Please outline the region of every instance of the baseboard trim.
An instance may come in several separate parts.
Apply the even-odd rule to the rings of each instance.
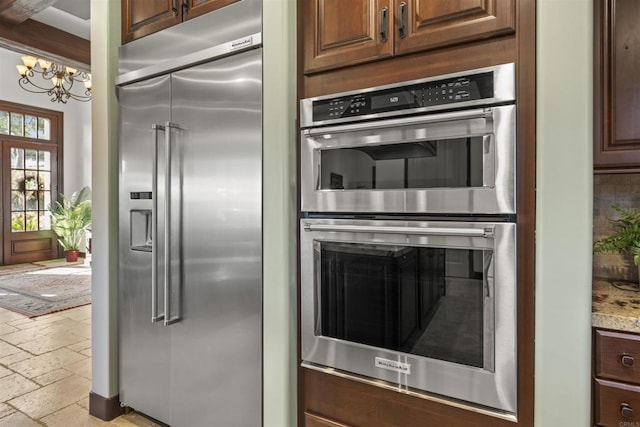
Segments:
[[[108,398],[103,397],[93,392],[90,392],[89,401],[89,413],[94,416],[104,421],[110,421],[122,414],[123,411],[119,399],[119,395]]]

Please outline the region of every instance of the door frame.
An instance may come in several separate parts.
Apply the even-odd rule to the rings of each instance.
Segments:
[[[0,110],[25,114],[46,118],[50,120],[50,139],[48,140],[19,136],[0,134],[1,145],[0,150],[4,152],[4,142],[14,143],[18,144],[25,143],[32,143],[46,147],[56,146],[57,150],[55,167],[56,167],[55,185],[57,189],[57,194],[52,194],[52,202],[56,200],[64,191],[63,182],[63,170],[64,164],[63,160],[64,146],[63,136],[64,130],[64,112],[1,100],[0,101]],[[0,218],[3,218],[0,231],[0,265],[4,265],[6,252],[5,237],[6,226],[4,228],[4,211],[7,200],[4,196],[5,176],[3,164],[0,168],[0,196],[0,208],[3,212]],[[56,257],[63,256],[60,247],[57,243],[54,252]],[[0,153],[0,160],[4,161],[3,155]]]

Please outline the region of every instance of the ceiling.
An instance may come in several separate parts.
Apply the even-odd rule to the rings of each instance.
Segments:
[[[53,5],[30,17],[35,20],[75,35],[84,39],[90,40],[90,0],[57,0]]]

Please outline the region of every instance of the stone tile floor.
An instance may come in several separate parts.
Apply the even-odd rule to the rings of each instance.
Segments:
[[[135,413],[123,415],[110,422],[105,422],[89,415],[88,409],[91,386],[91,306],[87,305],[31,319],[18,313],[0,308],[0,427],[21,427],[42,426],[61,427],[104,426],[138,426],[149,427],[158,425]]]

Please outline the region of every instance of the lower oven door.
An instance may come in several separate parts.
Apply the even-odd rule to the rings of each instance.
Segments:
[[[302,358],[304,367],[330,368],[387,382],[402,389],[439,394],[512,414],[516,414],[516,304],[515,223],[386,221],[370,220],[301,219]]]

